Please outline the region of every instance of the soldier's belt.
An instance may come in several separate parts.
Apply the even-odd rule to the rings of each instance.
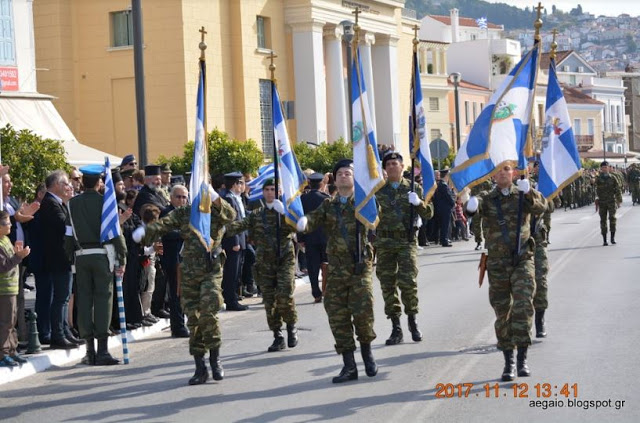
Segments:
[[[99,254],[103,255],[107,255],[107,251],[103,248],[92,248],[88,249],[84,249],[75,251],[75,253],[76,257],[80,256],[93,255]]]
[[[378,238],[400,239],[407,239],[408,235],[408,231],[391,231],[377,230],[376,234]]]

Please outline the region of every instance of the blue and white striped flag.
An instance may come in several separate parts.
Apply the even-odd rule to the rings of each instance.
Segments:
[[[209,191],[209,176],[208,155],[205,128],[205,101],[206,67],[204,60],[199,60],[200,71],[197,95],[196,112],[196,127],[194,153],[192,169],[192,175],[190,180],[189,193],[191,205],[190,222],[190,227],[196,234],[205,248],[209,251],[211,247],[212,240],[210,234],[211,216],[211,199]]]
[[[476,18],[476,23],[479,28],[482,29],[487,29],[488,27],[487,17],[482,17],[477,19]]]
[[[110,161],[107,155],[105,158],[105,192],[103,198],[101,221],[100,241],[103,243],[107,242],[112,239],[121,235],[115,189],[110,168]]]
[[[534,101],[538,64],[539,48],[537,42],[533,49],[526,54],[505,79],[478,117],[468,137],[458,152],[450,177],[456,189],[460,192],[466,187],[475,185],[485,180],[507,163],[524,170],[527,165],[527,157],[533,156],[532,142],[529,131]]]
[[[567,107],[555,70],[555,62],[552,58],[549,67],[549,76],[546,100],[546,107],[544,133],[542,140],[542,150],[540,155],[538,189],[546,199],[550,199],[558,195],[561,190],[580,175],[581,164]]]
[[[272,83],[272,102],[274,133],[275,142],[277,147],[279,186],[282,192],[282,197],[285,208],[285,220],[291,225],[295,227],[298,220],[304,213],[300,197],[306,184],[306,178],[300,167],[298,162],[292,149],[285,124],[278,92],[275,83]]]
[[[271,163],[261,167],[258,172],[258,176],[250,181],[247,185],[248,185],[250,189],[249,198],[248,197],[249,202],[260,200],[263,198],[263,191],[262,186],[265,181],[270,178],[275,178],[275,173],[273,163]]]
[[[410,150],[412,154],[420,163],[423,182],[424,196],[424,201],[428,202],[434,193],[436,188],[435,174],[432,163],[431,153],[428,140],[425,114],[421,86],[420,75],[417,58],[417,53],[413,52],[413,74],[411,92],[412,102],[410,110],[409,127]]]
[[[351,67],[351,79],[352,129],[355,193],[355,201],[356,217],[367,229],[374,229],[377,225],[379,220],[375,194],[385,183],[377,147],[375,131],[371,119],[371,111],[366,90],[358,48],[355,47]]]

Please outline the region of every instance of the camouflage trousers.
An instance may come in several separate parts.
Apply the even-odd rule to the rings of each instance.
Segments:
[[[636,203],[640,203],[640,183],[633,183],[630,185],[630,189],[632,197],[632,202]]]
[[[479,244],[483,242],[482,225],[482,218],[478,215],[477,215],[472,218],[470,228],[471,232],[473,232],[474,236],[475,242]]]
[[[607,235],[607,213],[609,218],[609,228],[612,233],[616,232],[616,224],[617,220],[615,215],[616,213],[616,204],[612,202],[611,203],[607,202],[606,203],[600,202],[599,208],[601,235]]]
[[[376,273],[380,283],[385,305],[385,313],[388,318],[399,317],[403,314],[398,293],[399,290],[406,315],[414,315],[418,313],[418,294],[417,279],[418,271],[416,263],[417,249],[415,242],[411,243],[406,241],[384,238],[376,241],[377,262]]]
[[[222,270],[220,257],[213,260],[213,270],[207,273],[207,263],[203,260],[186,258],[182,264],[181,293],[181,303],[183,310],[187,317],[187,326],[190,330],[189,351],[191,355],[203,355],[208,350],[221,347],[221,333],[217,314],[223,302],[221,292]]]
[[[548,299],[547,294],[548,290],[547,277],[549,270],[549,265],[547,253],[547,243],[541,239],[536,238],[536,244],[534,256],[535,266],[535,278],[536,288],[533,303],[535,310],[546,310],[548,307]]]
[[[288,324],[293,324],[297,322],[297,314],[294,297],[295,281],[295,259],[292,250],[290,254],[286,254],[279,265],[275,264],[275,258],[267,263],[264,261],[257,261],[254,267],[255,278],[261,290],[267,319],[268,326],[272,331],[280,329],[283,321]]]
[[[533,300],[535,289],[535,272],[533,256],[529,253],[525,253],[515,268],[512,264],[511,258],[489,257],[487,263],[489,283],[489,300],[496,314],[495,329],[498,342],[497,347],[501,350],[510,350],[517,346],[527,346],[531,344],[530,332],[534,313]]]
[[[350,259],[342,260],[330,256],[327,274],[327,285],[324,300],[324,306],[328,316],[329,323],[335,342],[335,349],[338,354],[355,350],[354,331],[360,343],[371,343],[376,337],[373,327],[374,323],[372,276],[372,268],[371,261],[368,261],[364,272],[360,275],[353,275],[353,264]]]

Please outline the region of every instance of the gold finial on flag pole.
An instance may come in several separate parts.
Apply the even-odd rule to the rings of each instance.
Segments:
[[[554,28],[552,32],[553,38],[551,45],[550,58],[555,60],[556,56],[556,50],[558,45],[556,41],[556,36],[558,32],[557,29]]]
[[[416,53],[418,49],[419,42],[418,35],[418,31],[420,27],[418,25],[414,25],[413,28],[414,32],[413,47],[413,52]]]
[[[272,49],[269,56],[270,61],[269,68],[269,70],[271,74],[271,79],[274,84],[276,83],[275,73],[276,67],[274,63],[274,59],[278,57],[274,52]]]
[[[359,18],[359,14],[363,12],[358,8],[360,7],[356,7],[354,11],[351,13],[355,15],[355,23],[353,28],[354,30],[355,35],[353,40],[353,44],[356,48],[357,47],[359,43],[359,35],[360,27],[358,23]]]
[[[205,60],[205,51],[207,47],[207,45],[205,41],[205,36],[207,33],[204,26],[203,25],[199,31],[201,34],[201,40],[199,44],[199,48],[201,51],[200,60]]]
[[[537,12],[537,18],[535,22],[534,23],[535,33],[534,38],[535,42],[540,42],[541,39],[540,34],[540,28],[542,27],[543,23],[543,22],[541,18],[541,13],[543,8],[541,2],[539,2],[537,7],[535,8]]]

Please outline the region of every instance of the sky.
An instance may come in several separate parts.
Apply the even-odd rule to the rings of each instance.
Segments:
[[[547,1],[541,1],[542,6],[546,8],[548,13],[551,13],[551,7],[554,5],[564,12],[568,12],[579,4],[582,6],[583,11],[591,13],[597,16],[601,15],[610,16],[617,16],[624,13],[628,13],[632,16],[640,16],[640,4],[635,0],[549,0]],[[492,3],[504,3],[521,8],[530,7],[537,7],[538,1],[534,0],[485,0]]]

